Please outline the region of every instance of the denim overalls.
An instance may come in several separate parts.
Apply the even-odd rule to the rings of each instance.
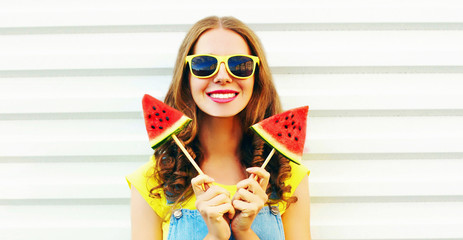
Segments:
[[[201,215],[198,210],[182,209],[178,209],[173,211],[170,221],[168,237],[167,240],[178,240],[182,239],[193,240],[202,240],[207,235],[208,231],[207,227]],[[266,205],[261,210],[255,218],[251,227],[260,239],[265,240],[280,240],[284,239],[284,231],[280,214],[277,206],[272,206],[270,207]],[[235,239],[232,234],[231,239]]]

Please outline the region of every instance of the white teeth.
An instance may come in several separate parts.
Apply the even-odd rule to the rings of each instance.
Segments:
[[[224,94],[214,93],[209,95],[213,98],[217,98],[222,99],[231,98],[235,96],[235,93],[230,93]]]

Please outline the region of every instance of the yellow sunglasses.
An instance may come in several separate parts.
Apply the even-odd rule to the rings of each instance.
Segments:
[[[233,77],[240,79],[245,79],[251,77],[255,73],[256,64],[259,64],[259,58],[255,56],[241,54],[224,56],[219,56],[207,54],[198,54],[196,55],[188,55],[186,58],[186,63],[189,63],[190,72],[194,76],[198,78],[209,78],[217,73],[220,65],[220,63],[224,62],[227,70]]]

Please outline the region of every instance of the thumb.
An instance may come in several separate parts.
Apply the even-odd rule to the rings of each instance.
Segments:
[[[206,186],[207,186],[211,183],[214,182],[214,179],[204,174],[200,174],[191,180],[191,182],[192,188],[195,194],[195,195],[199,195],[203,193],[208,189],[203,187]]]
[[[235,215],[236,211],[234,207],[232,205],[232,207],[228,213],[228,215],[229,219],[233,219]]]

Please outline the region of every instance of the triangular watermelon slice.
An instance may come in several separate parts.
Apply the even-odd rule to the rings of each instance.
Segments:
[[[269,144],[279,152],[290,160],[298,164],[300,164],[302,157],[305,141],[307,121],[308,106],[304,106],[298,108],[292,109],[265,119],[251,126],[251,128],[265,140]]]
[[[171,107],[151,96],[147,94],[145,94],[142,100],[143,109],[146,128],[148,134],[150,145],[154,149],[168,140],[171,135],[178,132],[192,120],[179,111]]]

